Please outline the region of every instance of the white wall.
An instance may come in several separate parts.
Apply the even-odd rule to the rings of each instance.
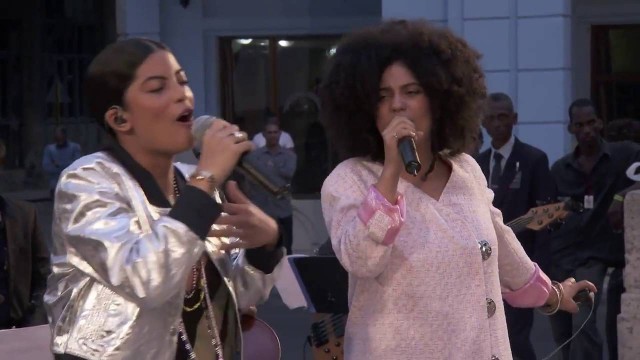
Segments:
[[[170,47],[187,73],[195,98],[195,115],[208,114],[217,115],[221,114],[220,93],[218,37],[223,36],[254,36],[340,34],[348,32],[353,29],[377,23],[380,19],[380,5],[379,1],[361,0],[207,0],[192,0],[186,9],[181,6],[178,0],[117,0],[116,10],[118,34],[120,38],[139,36],[162,40]],[[194,160],[190,154],[184,154],[178,159],[190,162]]]
[[[250,36],[340,34],[379,22],[381,9],[379,1],[361,0],[235,0],[192,0],[186,9],[181,6],[178,0],[117,0],[117,30],[120,37],[142,36],[161,40],[170,46],[179,61],[186,71],[196,99],[196,113],[220,114],[220,105],[218,53],[218,36]]]
[[[340,34],[355,28],[376,23],[380,18],[380,2],[365,0],[262,0],[192,0],[188,8],[183,9],[177,0],[161,0],[160,13],[161,37],[174,51],[176,55],[187,71],[196,97],[196,113],[221,114],[220,101],[218,51],[218,36],[250,36]]]
[[[382,18],[423,18],[445,24],[458,34],[463,36],[473,47],[483,54],[482,65],[486,73],[487,85],[490,92],[500,91],[509,94],[515,102],[519,116],[519,124],[514,131],[522,140],[540,148],[546,152],[552,162],[564,154],[568,148],[570,140],[564,126],[566,108],[570,102],[571,78],[570,41],[571,9],[569,0],[485,0],[481,1],[473,0],[382,0]]]
[[[489,91],[507,92],[515,101],[521,119],[515,133],[524,140],[546,151],[552,162],[572,148],[572,138],[566,133],[567,109],[573,98],[590,96],[590,25],[602,24],[640,23],[640,1],[636,0],[416,0],[261,0],[192,0],[188,8],[183,9],[177,0],[117,0],[117,28],[120,36],[144,36],[161,39],[171,47],[188,73],[196,98],[196,113],[220,114],[218,51],[218,36],[235,36],[326,34],[338,34],[378,22],[380,18],[424,18],[439,24],[446,25],[465,38],[484,55],[482,63],[485,70]]]
[[[118,38],[139,37],[144,37],[159,40],[160,26],[160,16],[158,2],[154,0],[116,0],[116,29],[118,34]]]

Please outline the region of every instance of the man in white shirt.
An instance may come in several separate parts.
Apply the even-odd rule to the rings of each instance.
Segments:
[[[281,134],[280,136],[279,145],[284,148],[293,150],[294,146],[294,143],[290,134],[285,131],[280,130]],[[266,140],[263,132],[259,132],[253,137],[252,142],[255,144],[256,148],[260,148],[266,146]],[[277,125],[280,129],[280,123],[278,117],[271,117],[266,120],[266,125],[272,125],[270,124]]]

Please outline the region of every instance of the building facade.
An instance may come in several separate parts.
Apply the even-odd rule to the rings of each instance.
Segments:
[[[12,192],[27,189],[47,188],[41,168],[42,152],[45,145],[53,141],[53,134],[55,126],[66,126],[70,139],[81,144],[85,152],[96,150],[101,141],[101,132],[92,120],[88,117],[82,94],[82,84],[87,66],[98,51],[107,43],[115,40],[115,4],[110,0],[26,0],[24,1],[0,1],[0,140],[6,144],[7,154],[5,163],[1,165],[0,192]]]
[[[551,163],[573,148],[572,137],[567,133],[568,107],[573,100],[580,97],[591,97],[596,103],[602,116],[608,121],[625,117],[640,119],[640,108],[636,105],[640,99],[640,70],[637,44],[640,39],[640,2],[632,0],[482,0],[382,0],[382,18],[424,18],[449,27],[463,37],[483,55],[482,64],[485,70],[488,90],[508,93],[513,99],[520,117],[515,133],[524,141],[543,149],[549,156]],[[617,65],[634,59],[635,65]]]
[[[238,115],[224,107],[230,103],[224,93],[231,87],[224,73],[224,49],[221,43],[231,38],[245,40],[257,37],[261,38],[288,39],[294,37],[325,36],[329,43],[344,33],[385,19],[398,18],[421,18],[449,27],[464,38],[481,53],[489,91],[503,91],[513,98],[519,113],[518,137],[547,151],[551,162],[557,159],[573,147],[572,139],[566,131],[567,109],[572,100],[579,97],[592,97],[606,121],[627,117],[640,118],[640,74],[640,52],[634,44],[640,40],[640,3],[633,0],[545,0],[541,1],[515,0],[383,0],[379,2],[362,0],[296,1],[273,0],[265,1],[242,0],[238,1],[204,0],[189,1],[185,9],[180,0],[144,1],[118,1],[118,36],[153,36],[169,44],[187,70],[197,99],[196,112],[215,114],[232,118]],[[242,83],[254,82],[268,88],[264,83],[269,71],[244,73]],[[281,114],[283,97],[278,105],[264,104],[273,113]],[[298,69],[305,62],[292,62],[287,70],[306,72],[306,68]],[[254,120],[244,124],[251,132],[260,131]],[[244,91],[242,98],[252,97],[251,91]],[[309,90],[299,86],[298,91]]]
[[[9,144],[10,163],[5,168],[22,173],[23,182],[13,187],[39,186],[37,170],[43,147],[49,141],[54,125],[68,125],[72,139],[81,143],[86,153],[98,149],[101,141],[99,129],[86,116],[80,84],[87,64],[100,48],[114,39],[141,36],[160,40],[168,44],[187,73],[196,101],[196,115],[209,114],[220,116],[238,124],[252,135],[262,130],[264,119],[274,114],[280,116],[283,129],[293,136],[299,161],[293,187],[297,204],[297,221],[307,233],[319,233],[311,241],[313,247],[326,237],[317,203],[319,188],[330,167],[330,148],[319,119],[319,103],[316,91],[325,64],[342,34],[391,18],[424,19],[449,28],[466,39],[481,53],[489,91],[503,91],[514,99],[519,116],[516,133],[521,139],[546,151],[551,163],[573,148],[573,140],[567,132],[567,107],[577,97],[592,97],[606,121],[627,117],[640,119],[640,50],[635,44],[640,43],[640,3],[636,0],[244,0],[27,0],[23,2],[2,2],[0,16],[4,30],[0,39],[0,137]],[[179,158],[190,163],[196,160],[186,152]]]
[[[300,0],[236,0],[88,0],[29,0],[22,2],[3,2],[0,22],[4,29],[0,45],[0,75],[2,79],[0,109],[0,134],[10,148],[6,168],[33,168],[39,155],[38,149],[49,140],[55,124],[71,125],[71,136],[90,152],[98,147],[99,137],[89,123],[81,99],[81,80],[88,61],[104,44],[117,38],[143,36],[161,40],[170,46],[186,70],[196,97],[196,114],[217,114],[237,123],[252,134],[261,130],[262,120],[270,114],[281,115],[285,128],[303,145],[307,138],[308,125],[317,121],[318,101],[313,90],[320,78],[323,65],[341,34],[391,18],[422,18],[452,29],[481,52],[489,90],[507,92],[514,100],[520,117],[516,135],[548,152],[551,162],[572,148],[572,140],[566,131],[567,107],[576,97],[592,97],[606,121],[625,117],[640,118],[640,50],[635,45],[640,39],[640,3],[635,0],[379,0]]]

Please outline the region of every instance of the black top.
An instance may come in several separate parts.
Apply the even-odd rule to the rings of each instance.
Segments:
[[[635,183],[626,176],[626,170],[635,162],[640,161],[640,145],[628,141],[613,143],[603,141],[600,154],[594,167],[590,173],[583,172],[578,162],[579,148],[557,161],[552,167],[551,171],[557,185],[558,200],[570,199],[584,204],[585,196],[593,196],[593,209],[586,209],[581,213],[573,213],[566,219],[566,223],[553,233],[551,242],[554,255],[559,258],[563,258],[577,266],[591,259],[595,259],[605,262],[608,266],[619,267],[624,267],[624,241],[622,233],[614,233],[608,221],[607,213],[615,194],[629,187]]]
[[[0,221],[0,329],[6,329],[13,326],[10,314],[9,287],[9,278],[7,238],[4,223],[4,209],[0,209],[0,213],[3,217]]]

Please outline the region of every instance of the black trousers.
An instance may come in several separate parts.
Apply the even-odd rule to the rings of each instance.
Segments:
[[[288,255],[292,255],[292,247],[293,225],[292,216],[282,218],[278,218],[277,221],[281,227],[281,228],[284,233],[284,239],[283,237],[284,242],[283,246],[285,247]]]
[[[562,360],[602,360],[603,340],[596,326],[597,311],[603,291],[598,291],[595,297],[595,307],[592,315],[582,330],[562,351]],[[620,312],[620,299],[623,292],[622,269],[617,267],[611,274],[607,294],[605,327],[609,356],[609,360],[617,360],[617,316]],[[561,281],[572,275],[577,281],[584,280],[589,280],[600,290],[602,289],[608,266],[600,261],[592,260],[574,269],[565,268],[560,264],[556,264],[552,267],[551,278]],[[559,312],[550,317],[554,340],[558,346],[570,338],[580,327],[586,319],[590,310],[590,304],[583,304],[578,314],[572,315],[565,312]]]
[[[73,355],[65,354],[54,354],[54,359],[57,360],[86,360],[84,359]]]
[[[537,360],[535,353],[530,337],[534,318],[533,313],[534,309],[526,308],[516,308],[511,306],[505,302],[504,305],[509,338],[511,348],[514,359],[523,360]]]

